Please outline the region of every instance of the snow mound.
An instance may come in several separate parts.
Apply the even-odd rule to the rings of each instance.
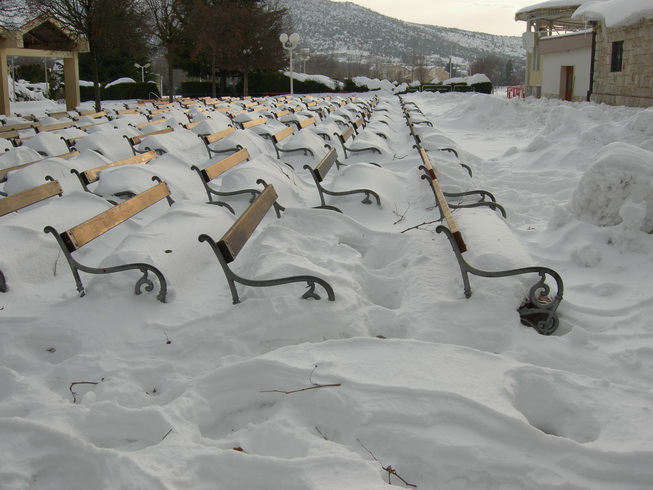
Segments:
[[[613,226],[622,222],[621,209],[626,203],[645,204],[646,212],[642,219],[641,230],[647,233],[653,233],[653,169],[650,164],[653,159],[653,153],[625,143],[615,142],[603,148],[596,157],[594,165],[582,176],[570,203],[570,211],[579,219],[600,226]]]

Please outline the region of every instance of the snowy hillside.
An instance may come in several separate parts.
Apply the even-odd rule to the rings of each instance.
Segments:
[[[295,31],[301,34],[301,47],[308,47],[313,53],[332,54],[359,54],[375,56],[390,59],[401,59],[403,55],[416,51],[434,60],[448,60],[453,44],[453,56],[465,62],[470,62],[478,57],[490,54],[522,61],[524,54],[520,37],[501,36],[436,26],[410,23],[382,15],[369,9],[347,2],[340,3],[327,0],[280,0],[281,5],[289,8]]]

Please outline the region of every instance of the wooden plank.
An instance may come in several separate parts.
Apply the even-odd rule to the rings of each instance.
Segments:
[[[162,182],[143,192],[138,194],[132,198],[117,205],[62,233],[61,236],[68,245],[70,253],[77,250],[94,239],[169,195],[170,191],[166,182]]]
[[[225,172],[236,165],[248,159],[250,156],[247,149],[243,149],[221,160],[206,168],[202,172],[205,179],[208,182],[212,180],[219,175]]]
[[[316,123],[316,119],[313,117],[311,117],[304,120],[300,121],[299,125],[300,127],[300,129],[302,129],[311,125],[317,124]]]
[[[144,164],[155,158],[156,158],[156,152],[152,150],[145,153],[139,154],[128,158],[113,162],[87,170],[82,173],[87,184],[95,182],[98,180],[100,172],[109,168],[124,165]]]
[[[3,216],[12,212],[23,208],[53,196],[62,194],[62,189],[60,185],[57,181],[53,181],[21,192],[7,197],[0,200],[0,216]]]
[[[134,125],[135,128],[140,129],[149,125],[165,123],[169,120],[164,118],[165,119],[152,120],[147,122],[141,123]]]
[[[83,117],[84,116],[89,117],[94,119],[103,117],[107,116],[106,111],[101,111],[97,112],[93,110],[90,110],[86,111],[80,111],[79,113],[79,117]]]
[[[449,229],[456,240],[460,249],[461,253],[464,253],[467,249],[461,233],[453,216],[450,208],[437,179],[434,170],[427,153],[423,148],[419,148],[421,158],[431,177],[431,184],[436,195],[437,200],[443,217],[446,221]]]
[[[40,132],[44,132],[53,131],[69,128],[75,125],[77,123],[74,121],[67,121],[69,122],[58,123],[45,126],[41,126],[39,129]]]
[[[343,131],[339,136],[339,137],[343,143],[347,141],[353,135],[354,131],[353,126],[349,126],[347,130]]]
[[[236,131],[236,128],[232,127],[231,127],[224,130],[214,133],[210,135],[207,135],[204,137],[207,144],[210,144],[220,140],[224,138],[230,134]]]
[[[33,122],[17,123],[18,124],[4,125],[0,126],[0,132],[4,132],[16,130],[16,131],[20,130],[37,128],[41,126],[41,123],[32,121]]]
[[[337,153],[334,147],[329,150],[329,151],[321,160],[316,166],[314,170],[320,182],[322,182],[333,165],[337,159]]]
[[[136,145],[140,144],[145,137],[155,135],[163,134],[168,133],[174,131],[174,128],[169,127],[164,129],[132,137],[130,140],[134,145]]]
[[[22,164],[16,166],[3,169],[0,169],[0,182],[4,182],[8,173],[12,171],[18,170],[43,161],[47,158],[43,158],[38,160]],[[65,159],[73,156],[77,156],[81,153],[78,151],[74,151],[65,154],[54,156],[56,157],[46,157],[49,158],[61,158]]]
[[[283,110],[278,112],[277,112],[274,114],[277,119],[278,119],[285,116],[289,115],[291,113],[287,110]]]
[[[0,134],[0,138],[7,139],[15,139],[20,137],[18,131],[16,130],[9,130],[7,131],[1,131]]]
[[[277,193],[272,185],[267,185],[263,191],[248,207],[245,211],[233,224],[218,243],[220,250],[222,250],[227,262],[232,262],[240,252],[245,244],[277,198]]]
[[[294,131],[292,127],[287,127],[287,128],[280,131],[273,135],[274,142],[277,143],[281,142],[284,139],[293,134]]]
[[[258,118],[253,120],[242,123],[242,125],[243,129],[247,129],[253,127],[263,124],[264,124],[268,121],[264,118]]]
[[[194,128],[199,125],[202,121],[197,121],[183,125],[184,128],[190,130]]]

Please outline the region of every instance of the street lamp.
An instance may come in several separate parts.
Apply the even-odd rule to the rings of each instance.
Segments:
[[[137,68],[141,69],[141,76],[143,84],[144,82],[144,70],[150,66],[150,63],[145,63],[147,64],[143,65],[142,66],[137,63],[134,63],[134,66]]]
[[[299,34],[294,33],[289,36],[285,33],[282,33],[279,38],[282,45],[285,50],[289,51],[290,59],[290,94],[294,96],[293,83],[293,51],[296,47],[299,40]]]
[[[310,60],[310,51],[308,48],[304,48],[299,51],[297,58],[300,62],[300,68],[303,64],[302,72],[306,74],[306,61]]]

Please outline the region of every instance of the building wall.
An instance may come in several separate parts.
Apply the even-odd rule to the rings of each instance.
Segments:
[[[596,41],[594,82],[591,101],[613,105],[623,105],[635,107],[653,107],[653,20],[647,20],[627,27],[607,29],[600,24],[597,28]],[[616,41],[623,41],[623,63],[621,72],[611,72],[612,43]]]
[[[546,67],[543,73],[542,88],[542,96],[550,98],[563,98],[565,93],[561,94],[561,75],[562,67],[573,66],[574,81],[572,99],[574,101],[585,101],[590,87],[591,59],[591,47],[571,50],[561,52],[549,53],[542,55],[543,59],[543,63]]]

